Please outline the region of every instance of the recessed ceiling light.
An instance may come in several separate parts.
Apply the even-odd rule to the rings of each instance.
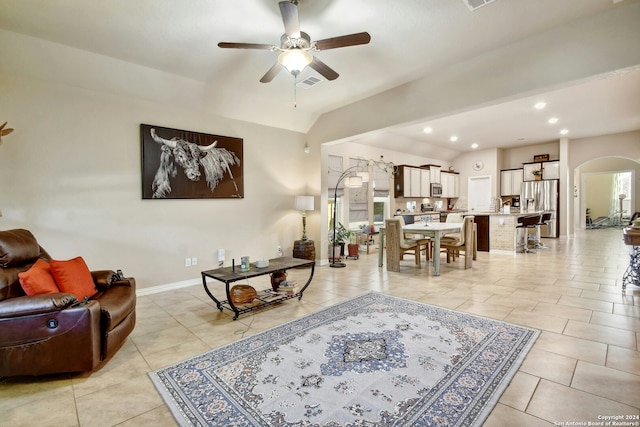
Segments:
[[[556,117],[551,117],[548,121],[549,124],[554,124],[558,122],[558,118]]]
[[[541,101],[539,102],[537,102],[534,106],[535,109],[540,110],[544,109],[546,107],[546,103]]]
[[[433,129],[430,127],[425,127],[423,130],[423,132],[428,134],[432,133]]]
[[[478,148],[478,144],[477,143],[473,143],[471,146],[472,149],[476,149]]]
[[[450,139],[451,142],[456,142],[458,139],[458,137],[456,136],[451,136]]]
[[[566,129],[562,129],[560,132],[561,135],[565,135],[568,134],[569,131]]]

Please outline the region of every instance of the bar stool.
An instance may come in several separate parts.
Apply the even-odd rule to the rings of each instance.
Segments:
[[[535,228],[535,224],[539,221],[539,216],[533,216],[531,217],[522,217],[518,219],[518,224],[516,227],[516,251],[522,253],[536,253],[532,250],[528,247],[528,232],[529,228]]]
[[[547,248],[547,246],[542,243],[541,239],[541,235],[540,228],[544,225],[548,225],[552,215],[551,213],[543,213],[540,217],[539,221],[535,224],[536,231],[534,240],[532,239],[536,248]]]

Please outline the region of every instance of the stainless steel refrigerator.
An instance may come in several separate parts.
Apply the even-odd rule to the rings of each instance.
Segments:
[[[541,211],[552,214],[547,226],[541,226],[541,237],[551,237],[556,238],[559,234],[559,220],[558,216],[559,198],[559,180],[527,181],[522,183],[521,189],[520,200],[521,209],[531,211]]]

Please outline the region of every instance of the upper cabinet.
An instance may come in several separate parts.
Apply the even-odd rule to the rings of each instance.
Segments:
[[[523,164],[523,181],[533,181],[537,179],[542,179],[540,178],[536,178],[536,173],[534,172],[539,172],[539,176],[541,177],[542,166],[542,162],[537,162],[533,163],[527,163]]]
[[[426,198],[431,197],[431,183],[441,184],[443,192],[441,196],[435,197],[450,198],[459,197],[459,174],[451,172],[443,172],[439,166],[432,165],[417,167],[405,165],[398,166],[397,172],[394,178],[394,198]]]
[[[430,182],[433,183],[437,183],[441,184],[441,167],[439,166],[433,165],[429,165]]]
[[[559,163],[558,159],[553,161],[547,161],[528,163],[523,164],[524,174],[524,181],[531,181],[543,179],[545,180],[554,179],[559,179]],[[534,171],[540,171],[539,175],[534,174]]]
[[[409,168],[411,184],[410,193],[410,197],[422,197],[423,192],[421,186],[421,181],[422,183],[421,177],[422,171],[418,168]]]
[[[514,169],[512,170],[505,170],[501,171],[501,178],[500,182],[501,190],[501,196],[510,196],[519,195],[521,190],[521,186],[523,179],[523,169]]]
[[[459,174],[450,172],[441,171],[440,176],[442,188],[442,198],[455,198],[459,197]]]
[[[423,172],[420,168],[408,166],[399,166],[396,174],[394,178],[394,197],[398,198],[407,197],[423,197],[422,194],[422,176]]]
[[[430,183],[431,183],[429,170],[424,169],[420,169],[421,171],[421,190],[423,194],[423,197],[429,197],[431,189],[430,188]]]
[[[559,161],[549,161],[547,162],[543,162],[543,179],[559,179]]]

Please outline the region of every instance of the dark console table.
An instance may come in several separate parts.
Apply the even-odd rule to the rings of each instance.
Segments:
[[[628,227],[623,230],[623,239],[626,245],[629,245],[633,247],[631,252],[629,265],[623,277],[622,289],[625,290],[628,284],[633,284],[640,287],[640,229],[636,229]]]
[[[224,307],[236,313],[232,320],[236,320],[241,314],[294,298],[301,300],[303,293],[312,280],[315,268],[315,261],[288,257],[279,257],[281,258],[270,259],[267,267],[261,268],[257,268],[255,263],[251,263],[249,270],[241,271],[240,266],[220,268],[201,272],[204,288],[209,297],[216,303],[218,309],[222,311]],[[310,273],[308,279],[304,285],[299,291],[289,294],[276,294],[269,289],[259,292],[259,295],[267,295],[270,297],[263,300],[254,300],[254,302],[246,304],[235,304],[231,301],[230,292],[230,284],[239,281],[259,276],[270,274],[277,271],[291,269],[295,268],[310,268]],[[225,284],[227,299],[220,301],[212,294],[208,287],[207,278],[216,280]]]

